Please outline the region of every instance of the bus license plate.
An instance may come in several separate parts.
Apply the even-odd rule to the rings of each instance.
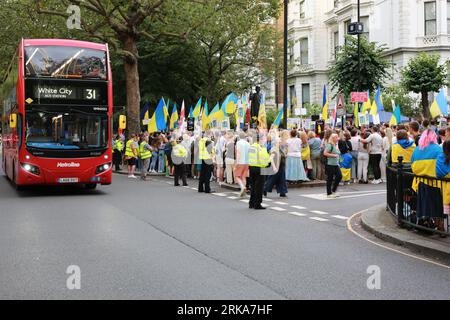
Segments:
[[[58,181],[58,183],[75,183],[79,182],[79,179],[77,178],[59,178]]]

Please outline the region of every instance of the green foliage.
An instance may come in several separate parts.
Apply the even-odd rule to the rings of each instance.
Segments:
[[[270,128],[273,123],[278,115],[279,111],[278,109],[278,111],[275,109],[266,109],[266,115],[267,127]]]
[[[352,91],[374,91],[378,86],[382,87],[385,79],[389,77],[388,69],[393,65],[383,58],[382,55],[387,48],[384,46],[379,46],[372,42],[369,42],[365,37],[361,37],[360,42],[360,65],[358,69],[358,52],[357,39],[348,35],[346,39],[346,44],[338,54],[336,61],[330,68],[330,81],[332,88],[348,97]],[[360,86],[357,85],[360,81]]]
[[[307,103],[306,102],[305,107],[307,110],[307,116],[316,115],[317,115],[321,114],[322,110],[322,106],[318,104],[313,104]]]
[[[403,86],[399,85],[391,85],[385,89],[383,98],[384,102],[384,106],[386,111],[392,112],[392,105],[391,101],[394,100],[395,104],[400,106],[401,110],[401,115],[409,117],[414,118],[418,117],[421,113],[419,102],[419,98],[413,98],[409,93]]]
[[[428,92],[436,92],[448,83],[447,74],[447,67],[443,64],[439,65],[440,56],[436,54],[421,53],[411,60],[401,71],[401,81],[402,85],[407,91],[411,91],[422,94],[422,110],[424,117],[429,117],[429,111]]]

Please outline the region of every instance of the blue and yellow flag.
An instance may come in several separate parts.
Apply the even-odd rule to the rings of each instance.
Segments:
[[[217,101],[217,103],[210,113],[208,117],[208,123],[212,124],[214,127],[218,125],[219,122],[224,120],[225,119],[225,115],[220,107],[219,103]]]
[[[445,94],[443,89],[442,88],[439,92],[439,93],[436,98],[436,101],[440,110],[441,114],[445,116],[448,116],[448,105],[447,98]]]
[[[193,118],[193,108],[191,105],[189,113],[189,118]]]
[[[140,118],[142,120],[150,119],[149,118],[149,109],[150,103],[148,102],[146,102],[141,111]]]
[[[175,129],[177,127],[179,118],[177,108],[177,106],[175,102],[173,109],[170,120],[170,129]]]
[[[192,112],[193,117],[198,118],[200,115],[202,104],[202,98],[201,96],[197,103],[193,111],[193,114]]]
[[[328,119],[328,113],[329,101],[327,97],[327,94],[326,85],[324,85],[323,93],[322,114],[322,119],[325,121],[329,120]]]
[[[278,128],[280,124],[282,119],[283,119],[284,115],[283,109],[281,109],[278,114],[274,122],[273,121],[274,128]]]
[[[238,99],[239,99],[237,95],[233,93],[230,93],[226,98],[222,104],[222,107],[223,113],[227,115],[235,113],[236,107],[238,103]]]
[[[203,110],[201,119],[202,125],[202,130],[206,130],[208,126],[209,122],[209,117],[208,104],[206,100],[205,103]]]

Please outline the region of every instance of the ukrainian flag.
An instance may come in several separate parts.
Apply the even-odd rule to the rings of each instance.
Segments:
[[[346,153],[341,156],[340,163],[340,167],[342,175],[342,181],[345,182],[350,181],[351,179],[351,171],[352,161],[352,157],[350,153]]]
[[[326,85],[324,85],[323,96],[323,101],[322,108],[323,106],[322,113],[322,119],[325,121],[329,120],[328,119],[328,111],[329,101],[327,97]]]
[[[280,123],[283,118],[284,112],[283,114],[283,109],[281,109],[278,114],[274,122],[273,121],[274,128],[278,128],[280,124]]]
[[[201,96],[197,103],[194,109],[192,115],[194,116],[192,117],[198,118],[200,115],[202,103],[202,98]]]
[[[177,106],[175,102],[173,109],[170,119],[170,129],[174,129],[178,126],[177,125],[179,118],[177,108]]]
[[[208,104],[206,100],[205,103],[203,110],[201,119],[202,125],[202,130],[206,130],[209,123],[208,108]]]

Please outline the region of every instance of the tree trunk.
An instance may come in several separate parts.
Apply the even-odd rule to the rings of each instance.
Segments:
[[[424,91],[422,91],[421,96],[422,96],[421,99],[422,107],[423,111],[423,115],[424,119],[430,119],[430,115],[428,97],[428,92]]]
[[[127,37],[124,41],[123,46],[125,50],[133,54],[135,58],[126,56],[124,59],[124,63],[126,87],[126,97],[127,103],[126,107],[127,119],[127,130],[129,134],[134,133],[140,133],[140,101],[141,103],[140,91],[138,65],[138,61],[137,57],[138,55],[137,42],[135,38],[131,37]]]

